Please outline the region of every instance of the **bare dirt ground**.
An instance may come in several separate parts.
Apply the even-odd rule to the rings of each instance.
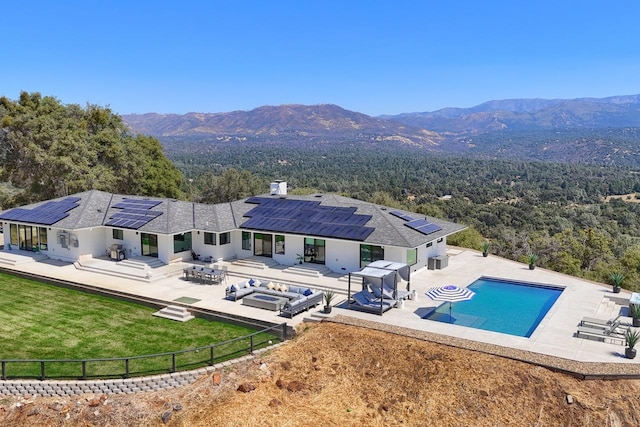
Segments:
[[[640,380],[585,381],[536,366],[499,357],[359,327],[325,322],[317,325],[301,325],[306,329],[294,339],[253,361],[236,365],[220,372],[220,384],[214,385],[214,375],[204,376],[192,385],[177,389],[121,396],[107,395],[87,395],[71,398],[11,397],[0,398],[0,426],[263,426],[396,426],[636,426],[640,425]]]

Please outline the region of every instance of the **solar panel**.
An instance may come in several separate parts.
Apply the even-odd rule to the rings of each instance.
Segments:
[[[429,222],[423,219],[416,219],[406,223],[405,225],[411,228],[417,229],[418,228],[425,225],[429,224]]]
[[[364,226],[372,217],[368,215],[356,215],[357,208],[353,207],[322,206],[319,201],[313,201],[251,197],[246,202],[257,205],[243,216],[251,218],[241,224],[241,228],[319,236],[363,241],[373,232],[373,228]]]
[[[416,220],[405,223],[406,226],[415,230],[425,235],[431,234],[442,229],[441,227],[435,224],[427,222],[426,220]]]
[[[122,210],[111,215],[105,225],[123,228],[138,229],[162,214],[163,212],[150,210],[161,203],[161,201],[145,199],[137,199],[125,198],[111,207]]]
[[[439,226],[431,223],[424,226],[418,228],[418,232],[419,231],[423,234],[429,234],[442,230],[442,227]]]
[[[123,201],[125,203],[132,203],[142,205],[149,206],[149,208],[154,207],[161,203],[162,202],[157,200],[143,199],[138,199],[124,198]]]
[[[21,208],[14,208],[0,215],[0,219],[29,223],[45,225],[52,225],[69,216],[69,211],[80,205],[78,203],[81,199],[77,197],[69,197],[59,201],[49,201],[42,204],[31,209]]]
[[[390,211],[389,213],[392,215],[402,219],[406,221],[412,221],[413,219],[412,217],[402,212],[398,211]]]

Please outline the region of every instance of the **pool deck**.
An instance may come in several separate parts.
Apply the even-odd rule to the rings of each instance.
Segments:
[[[327,316],[322,313],[322,306],[288,319],[275,312],[251,307],[225,299],[225,288],[250,277],[335,290],[337,295],[330,317],[336,316],[392,327],[403,328],[458,339],[458,342],[480,343],[580,362],[605,362],[611,364],[637,364],[635,360],[624,359],[624,346],[575,337],[576,328],[584,316],[606,318],[614,317],[621,311],[626,314],[621,305],[604,304],[606,297],[614,297],[611,287],[539,268],[531,271],[527,265],[494,256],[483,257],[480,252],[458,248],[448,248],[449,262],[447,268],[440,270],[423,269],[411,274],[411,290],[417,290],[418,299],[405,301],[404,307],[391,309],[382,316],[343,308],[347,295],[347,276],[332,274],[313,275],[315,266],[308,266],[311,275],[300,275],[284,266],[275,265],[261,268],[234,262],[217,262],[222,266],[228,266],[229,278],[224,285],[204,285],[182,279],[183,263],[147,269],[154,276],[152,281],[116,276],[120,271],[124,277],[131,268],[112,261],[98,259],[85,262],[104,272],[79,270],[75,265],[51,260],[36,260],[31,253],[13,250],[0,252],[0,261],[4,268],[57,279],[66,280],[166,301],[167,305],[173,304],[177,298],[194,302],[186,305],[274,323],[287,323],[294,326],[309,318],[321,319]],[[565,287],[564,291],[530,338],[525,338],[422,319],[422,315],[441,303],[429,300],[424,294],[430,287],[451,284],[464,287],[483,276],[519,281],[540,283]],[[623,292],[616,297],[629,299],[631,294]],[[352,291],[358,291],[359,284],[352,284]],[[623,317],[622,322],[630,323],[632,319]]]

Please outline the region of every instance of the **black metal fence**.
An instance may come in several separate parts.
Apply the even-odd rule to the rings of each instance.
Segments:
[[[0,359],[2,380],[23,378],[36,378],[41,380],[50,379],[90,379],[125,378],[163,373],[170,373],[193,369],[237,358],[248,354],[252,354],[255,350],[272,345],[274,340],[283,341],[287,339],[287,323],[282,323],[247,335],[223,342],[200,347],[171,352],[127,357],[88,359]]]

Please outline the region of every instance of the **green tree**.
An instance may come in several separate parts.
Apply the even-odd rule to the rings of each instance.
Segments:
[[[447,243],[454,246],[458,246],[468,248],[476,249],[480,248],[481,244],[485,240],[481,234],[473,227],[470,227],[460,232],[456,233],[452,235],[447,238]]]
[[[229,202],[259,194],[265,192],[265,185],[249,171],[245,170],[240,171],[231,168],[226,170],[219,177],[209,173],[202,177],[199,184],[202,188],[202,194],[197,200],[202,203],[220,203]]]
[[[164,155],[159,140],[143,136],[132,136],[120,117],[107,108],[91,105],[83,108],[75,104],[65,105],[55,98],[34,93],[22,92],[18,101],[13,101],[5,97],[0,98],[0,160],[2,168],[0,177],[21,190],[8,203],[12,204],[27,203],[94,189],[120,193],[167,197],[180,197],[179,186],[182,178],[181,173]]]

